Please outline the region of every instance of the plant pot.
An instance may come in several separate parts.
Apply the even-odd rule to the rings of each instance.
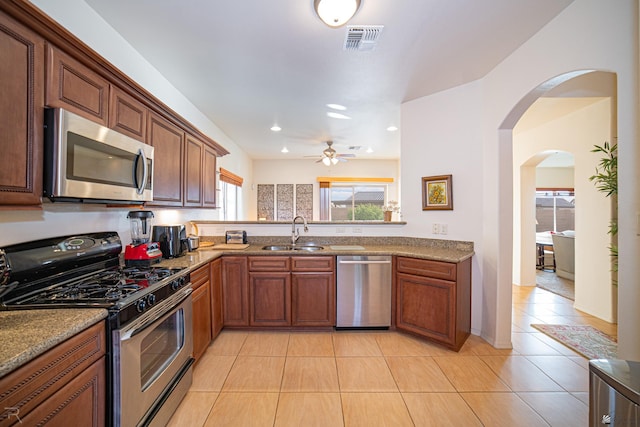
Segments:
[[[385,222],[389,222],[391,221],[393,212],[391,211],[384,211],[384,220]]]

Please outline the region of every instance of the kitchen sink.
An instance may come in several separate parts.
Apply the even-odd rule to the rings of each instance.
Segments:
[[[325,248],[321,246],[311,245],[269,245],[263,247],[262,250],[277,251],[290,251],[294,250],[307,251],[317,251]]]

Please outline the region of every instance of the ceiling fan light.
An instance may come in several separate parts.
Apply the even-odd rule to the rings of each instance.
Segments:
[[[334,157],[332,159],[331,157],[331,162],[333,165],[337,164],[339,160],[337,159],[339,158]]]
[[[331,164],[331,159],[329,157],[325,157],[322,159],[322,163],[326,165],[326,166],[330,166]]]
[[[354,16],[360,5],[360,0],[314,0],[314,7],[317,14],[324,23],[331,27],[338,27],[343,25],[349,21]]]

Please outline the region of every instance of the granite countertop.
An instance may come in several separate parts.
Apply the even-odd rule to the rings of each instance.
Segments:
[[[460,245],[453,244],[441,245],[436,244],[424,246],[414,245],[382,244],[378,242],[371,244],[366,243],[361,245],[328,243],[316,243],[325,249],[314,251],[295,250],[271,251],[262,249],[264,245],[275,244],[282,244],[283,240],[279,239],[271,242],[258,242],[252,243],[245,249],[232,250],[228,249],[216,249],[215,246],[202,248],[192,252],[188,252],[183,256],[176,258],[163,260],[157,265],[167,267],[186,267],[193,270],[211,261],[224,255],[276,256],[289,256],[293,255],[301,256],[346,255],[392,255],[439,261],[457,263],[465,260],[475,255],[472,246],[463,241]],[[336,246],[344,246],[345,250],[335,249]],[[364,249],[353,249],[354,246],[359,246]]]
[[[103,309],[44,309],[36,310],[0,311],[0,340],[3,344],[0,348],[0,377],[2,377],[90,326],[95,324],[107,317],[107,310]]]

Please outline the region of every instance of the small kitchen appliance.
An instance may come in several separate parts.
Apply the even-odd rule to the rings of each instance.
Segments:
[[[240,230],[228,230],[230,231],[226,231],[226,243],[229,244],[246,244],[247,242],[247,236],[246,231]]]
[[[116,427],[166,425],[192,383],[193,347],[192,321],[193,317],[190,275],[188,269],[181,267],[125,267],[120,265],[121,241],[116,232],[101,232],[51,238],[0,248],[0,311],[4,310],[104,308],[108,313],[106,321],[107,345],[107,416],[104,425]]]
[[[186,249],[187,241],[185,225],[178,224],[180,225],[158,225],[152,227],[152,240],[158,242],[163,258],[174,258],[183,255]]]
[[[157,242],[150,242],[152,227],[152,219],[154,216],[151,211],[141,210],[137,211],[130,211],[127,216],[130,220],[130,227],[132,243],[125,247],[124,259],[126,267],[140,266],[147,267],[160,261],[163,255]]]

